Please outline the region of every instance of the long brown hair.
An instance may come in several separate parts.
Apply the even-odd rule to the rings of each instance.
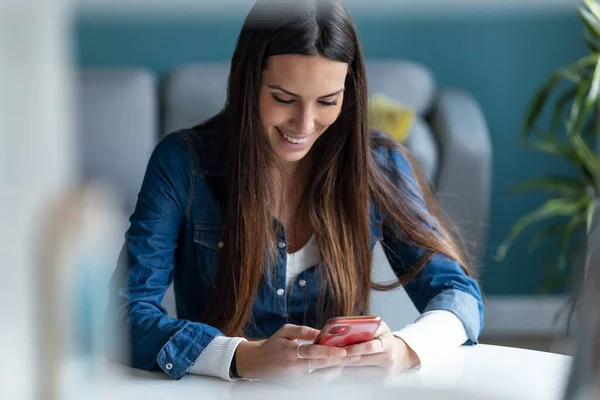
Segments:
[[[410,158],[403,148],[387,137],[370,135],[367,118],[367,90],[364,60],[354,25],[341,0],[323,1],[314,0],[272,1],[259,0],[250,12],[241,31],[232,59],[228,87],[227,104],[218,119],[226,122],[229,147],[228,174],[224,208],[223,241],[227,250],[222,252],[212,300],[201,320],[222,330],[228,335],[240,335],[249,318],[261,279],[266,279],[265,260],[274,260],[276,231],[270,206],[279,196],[267,170],[276,162],[268,140],[262,132],[258,116],[258,96],[262,72],[269,56],[284,54],[319,55],[349,64],[341,115],[314,144],[310,154],[319,164],[313,166],[302,203],[316,238],[324,267],[318,269],[322,284],[319,300],[320,320],[331,316],[360,314],[367,309],[370,289],[388,290],[408,280],[437,252],[458,261],[468,271],[463,255],[446,228],[430,193],[413,163],[416,181],[408,182],[398,173],[393,180],[394,169],[382,169],[375,161],[373,149],[381,146],[400,151]],[[384,218],[384,227],[391,230],[403,243],[423,249],[423,255],[408,273],[393,284],[378,285],[371,282],[372,250],[371,246],[369,204],[370,199],[378,206]],[[427,210],[419,201],[424,196]]]

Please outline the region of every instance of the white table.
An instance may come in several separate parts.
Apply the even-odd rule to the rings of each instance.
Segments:
[[[100,398],[114,400],[121,399],[170,400],[207,399],[254,399],[301,400],[332,399],[340,400],[357,399],[363,400],[370,399],[384,400],[391,399],[447,400],[458,399],[464,400],[475,399],[536,399],[545,400],[560,399],[566,383],[571,362],[570,357],[550,353],[488,345],[479,345],[471,347],[460,347],[420,371],[404,373],[386,380],[360,379],[343,377],[331,383],[305,382],[301,385],[282,382],[273,383],[240,381],[233,383],[211,378],[189,375],[178,381],[173,381],[161,372],[150,372],[126,368],[113,368],[120,373],[115,382],[104,382],[95,390],[86,389],[87,399],[92,391]]]

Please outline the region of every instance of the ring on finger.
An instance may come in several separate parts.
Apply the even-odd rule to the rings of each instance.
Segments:
[[[305,343],[299,343],[297,346],[296,350],[297,356],[300,359],[302,359],[306,357],[302,357],[299,352],[300,347]]]

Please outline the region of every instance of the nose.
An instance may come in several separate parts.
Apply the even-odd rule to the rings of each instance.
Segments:
[[[315,131],[316,125],[315,121],[316,117],[314,112],[311,107],[304,107],[301,112],[297,117],[297,126],[296,133],[300,135],[306,136],[311,134]]]

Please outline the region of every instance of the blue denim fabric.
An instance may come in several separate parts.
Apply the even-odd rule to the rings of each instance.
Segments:
[[[144,369],[160,368],[172,378],[178,379],[185,375],[198,356],[213,338],[223,334],[218,329],[196,321],[200,319],[212,295],[212,283],[216,275],[218,253],[225,250],[220,241],[222,218],[217,187],[224,183],[226,175],[226,147],[218,132],[183,130],[169,135],[158,144],[151,157],[126,237],[120,261],[110,286],[112,301],[118,305],[122,327],[127,332],[131,349],[130,362],[133,367]],[[267,338],[286,323],[303,324],[318,328],[315,315],[317,286],[314,267],[301,273],[292,287],[286,289],[286,236],[282,228],[278,258],[271,279],[263,279],[253,306],[251,321],[244,332],[251,338]],[[465,274],[458,263],[437,254],[405,288],[419,312],[444,309],[455,314],[465,326],[471,344],[475,344],[483,325],[483,301],[477,282]],[[418,259],[422,252],[403,243],[386,229],[375,207],[371,205],[371,236],[373,245],[382,240],[386,254],[396,274],[401,275]],[[400,153],[382,148],[374,150],[377,162],[390,166],[410,183],[415,184],[409,163]],[[161,304],[165,291],[174,282],[178,319],[169,318]],[[418,204],[425,206],[415,186],[407,188]],[[278,289],[285,289],[284,295],[277,295]],[[304,286],[299,285],[300,280],[307,281]]]

